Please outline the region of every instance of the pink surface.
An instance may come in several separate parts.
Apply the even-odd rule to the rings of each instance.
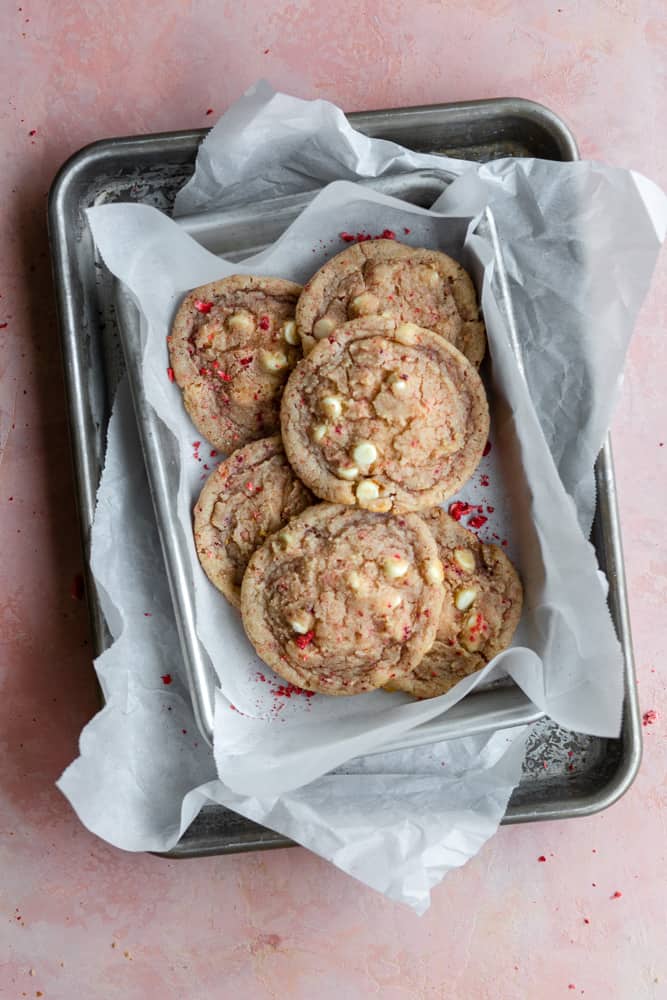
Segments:
[[[0,272],[0,753],[0,995],[10,997],[195,1000],[206,997],[272,998],[513,998],[577,996],[624,999],[667,996],[665,842],[667,807],[664,643],[667,549],[661,502],[667,494],[666,279],[664,254],[636,332],[613,430],[642,709],[658,712],[646,734],[643,770],[629,794],[611,810],[592,819],[503,829],[475,860],[436,890],[432,909],[423,919],[377,896],[302,850],[174,863],[111,849],[83,829],[52,783],[76,752],[78,731],[97,708],[84,605],[70,597],[72,578],[81,568],[45,223],[46,192],[57,168],[69,154],[98,137],[202,126],[261,75],[298,96],[331,98],[349,110],[507,95],[529,97],[549,105],[571,125],[584,155],[636,168],[667,185],[667,21],[664,0],[598,0],[585,3],[415,0],[235,4],[212,0],[22,2],[0,10],[2,173]]]

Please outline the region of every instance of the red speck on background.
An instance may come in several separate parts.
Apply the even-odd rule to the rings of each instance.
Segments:
[[[170,685],[172,682],[172,678],[171,674],[168,673],[164,675],[161,675],[161,679],[164,685]]]
[[[212,108],[208,108],[206,111],[206,115],[208,116],[214,113]]]
[[[547,858],[543,855],[542,855],[537,858],[538,862],[546,862]]]
[[[210,453],[210,457],[213,458],[217,456],[218,454],[217,450],[211,450]]]
[[[483,453],[483,457],[487,456],[491,450],[492,446],[490,441],[487,440],[487,442],[484,448]]]
[[[403,230],[404,234],[406,234],[406,235],[410,234],[411,230],[410,228],[404,227]]]
[[[622,892],[616,890],[610,898],[613,899],[617,899],[622,897]]]
[[[228,383],[232,381],[232,376],[225,372],[219,370],[217,373],[218,377],[224,382]]]
[[[83,599],[85,591],[84,579],[82,574],[78,573],[73,578],[71,586],[71,596],[73,600],[79,601]]]
[[[394,240],[397,238],[395,232],[389,229],[384,229],[381,234],[380,238]]]
[[[643,714],[642,719],[642,725],[645,727],[653,724],[657,719],[657,714],[655,710],[648,710]]]
[[[482,487],[488,487],[489,485],[489,476],[485,474],[483,474],[480,478],[480,483]]]
[[[200,448],[201,445],[201,441],[197,440],[192,443],[192,445],[195,450]]]
[[[486,511],[487,509],[487,513],[492,514],[494,513],[495,508],[492,506],[487,506]]]
[[[269,329],[270,325],[270,318],[265,315],[260,318],[259,325],[260,329],[265,331]]]
[[[167,377],[172,384],[175,380],[175,374],[173,368],[169,367],[168,367],[166,371],[167,371]]]
[[[587,925],[591,924],[590,923],[590,920],[587,918],[583,918],[583,922]]]
[[[208,301],[200,300],[195,300],[194,304],[194,308],[198,311],[203,314],[209,314],[213,307],[213,303]]]
[[[269,50],[268,48],[264,50],[264,55],[266,55],[270,53],[270,48]]]
[[[152,613],[146,612],[144,612],[144,616],[147,617],[152,617]]]
[[[296,637],[295,641],[298,647],[302,650],[306,648],[310,644],[314,638],[314,632],[315,631],[311,630],[306,633],[302,635]]]
[[[35,129],[33,129],[29,131],[29,136],[32,137],[36,135],[37,134],[37,130]]]
[[[8,327],[8,323],[6,322],[1,324],[0,325],[0,329],[4,329]]]
[[[341,232],[339,235],[341,239],[345,242],[350,243],[355,241],[355,237],[353,234],[346,232]]]
[[[488,518],[481,515],[477,515],[471,518],[467,523],[470,528],[477,529],[481,528],[487,522]]]
[[[457,521],[460,521],[463,516],[466,516],[474,511],[474,506],[461,501],[453,502],[449,507],[448,512],[451,517]]]

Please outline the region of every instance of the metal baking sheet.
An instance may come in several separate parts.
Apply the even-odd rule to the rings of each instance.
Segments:
[[[196,717],[203,737],[212,744],[216,678],[211,662],[197,635],[194,592],[186,537],[172,502],[178,490],[178,455],[174,437],[157,416],[145,397],[142,381],[143,340],[139,314],[130,295],[120,283],[116,284],[116,301],[120,332],[170,586],[177,624]],[[314,191],[302,195],[283,197],[225,212],[209,212],[177,220],[186,231],[211,251],[233,261],[241,260],[262,250],[277,239],[315,197]],[[452,710],[396,739],[383,744],[383,749],[399,749],[536,721],[542,714],[511,680],[496,682],[491,689],[475,690]],[[364,186],[421,206],[430,206],[454,178],[449,172],[430,169],[364,182]],[[502,260],[497,256],[496,273],[503,270]],[[505,312],[511,320],[512,312],[509,303],[505,303]]]
[[[97,260],[83,210],[91,205],[119,201],[139,201],[169,211],[178,190],[192,173],[196,152],[206,130],[104,140],[84,148],[65,164],[54,181],[49,199],[49,227],[70,413],[72,445],[84,554],[88,558],[96,492],[103,464],[106,429],[114,393],[124,366],[116,319],[112,277]],[[522,778],[511,799],[503,823],[524,822],[591,814],[610,805],[628,789],[637,771],[641,755],[641,726],[636,693],[611,449],[607,441],[596,464],[598,504],[592,539],[610,583],[609,603],[625,657],[625,701],[622,733],[618,740],[602,739],[564,731],[546,718],[536,723],[525,760]],[[352,125],[370,135],[393,139],[415,149],[486,161],[502,156],[536,156],[559,160],[577,159],[576,143],[564,124],[549,109],[522,99],[499,99],[349,115]],[[204,809],[169,856],[184,857],[288,846],[289,840],[225,809],[211,806]],[[98,655],[111,641],[92,587],[88,588],[94,651]]]

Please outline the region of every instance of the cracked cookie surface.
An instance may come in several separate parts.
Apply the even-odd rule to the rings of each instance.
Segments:
[[[287,376],[302,355],[294,317],[301,286],[283,279],[248,275],[234,275],[195,289],[185,297],[176,314],[168,340],[170,358],[175,380],[182,390],[185,407],[196,427],[214,447],[226,453],[278,430],[280,401]]]
[[[434,640],[443,597],[442,571],[434,538],[422,520],[414,514],[397,517],[321,503],[304,511],[269,539],[252,556],[243,580],[241,605],[244,627],[259,656],[280,676],[299,687],[331,695],[351,695],[369,691],[410,673]]]
[[[489,416],[485,390],[476,369],[456,348],[431,331],[383,317],[369,316],[347,323],[315,347],[290,375],[282,400],[281,425],[285,451],[295,471],[316,496],[331,502],[357,505],[376,512],[403,512],[426,508],[439,503],[457,491],[470,476],[480,460],[488,436]]]
[[[476,291],[468,273],[451,257],[438,251],[410,247],[392,240],[374,239],[351,246],[327,262],[305,286],[297,306],[296,321],[304,352],[308,353],[318,341],[325,338],[343,323],[363,315],[380,315],[391,316],[401,322],[410,322],[434,331],[452,343],[477,367],[482,362],[486,347],[485,327],[480,317]]]
[[[267,537],[282,527],[290,519],[315,501],[311,494],[295,476],[285,456],[280,437],[276,435],[249,444],[233,453],[208,478],[194,507],[194,532],[195,544],[200,563],[211,581],[233,606],[240,608],[241,583],[250,556]]]
[[[443,694],[465,677],[479,670],[495,656],[509,646],[521,616],[523,600],[522,585],[516,570],[500,547],[481,543],[474,534],[460,525],[442,509],[436,508],[420,515],[428,526],[436,541],[444,575],[443,585],[445,594],[434,644],[410,676],[393,680],[388,687],[392,690],[401,690],[420,698],[429,698]]]

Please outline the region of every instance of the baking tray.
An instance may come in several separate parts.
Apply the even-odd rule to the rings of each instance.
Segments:
[[[144,339],[139,313],[129,292],[117,281],[116,303],[119,328],[156,516],[195,715],[202,735],[212,745],[217,678],[209,657],[197,635],[194,589],[187,538],[172,500],[178,491],[179,456],[176,440],[147,401],[143,388],[142,365]],[[227,211],[207,212],[177,220],[185,231],[212,252],[234,262],[252,256],[274,242],[316,196],[315,190],[301,194],[281,197]],[[509,678],[473,692],[446,713],[381,746],[385,750],[395,750],[535,722],[543,714]],[[456,177],[446,170],[425,169],[360,183],[383,193],[428,208]],[[498,290],[504,311],[513,328],[512,312],[507,290]],[[506,273],[499,251],[496,255],[496,273]],[[489,224],[482,218],[480,230]]]
[[[120,201],[138,201],[169,211],[178,190],[192,173],[197,150],[206,130],[104,140],[83,149],[65,164],[52,184],[49,201],[49,228],[69,406],[74,466],[84,553],[88,560],[96,492],[103,463],[106,429],[114,393],[124,367],[115,310],[113,279],[97,259],[83,210],[91,205]],[[610,583],[609,605],[624,653],[625,697],[622,732],[618,740],[602,739],[565,731],[546,718],[534,725],[521,780],[512,796],[503,823],[584,816],[609,806],[628,789],[637,771],[641,755],[641,728],[636,692],[611,448],[607,440],[595,467],[599,501],[591,538]],[[549,109],[522,99],[502,99],[352,114],[350,122],[366,134],[395,140],[415,149],[482,161],[504,156],[536,156],[558,160],[577,159],[576,143],[564,124]],[[289,840],[221,807],[206,807],[169,855],[182,857],[286,846]],[[87,587],[95,654],[111,643],[93,587]]]

